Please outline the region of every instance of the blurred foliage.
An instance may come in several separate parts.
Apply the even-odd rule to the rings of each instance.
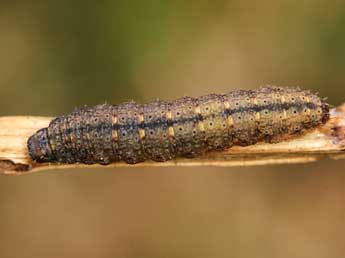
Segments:
[[[299,86],[317,91],[335,105],[344,101],[345,33],[345,2],[316,0],[296,1],[287,0],[269,1],[216,0],[166,1],[66,1],[39,0],[35,1],[1,0],[0,8],[0,115],[45,115],[53,116],[68,112],[79,106],[103,103],[118,103],[131,99],[142,102],[157,98],[170,99],[187,95],[196,96],[213,92],[224,92],[239,88],[254,88],[266,84],[285,86]],[[343,230],[345,192],[344,161],[325,161],[318,164],[245,168],[210,168],[122,169],[106,172],[102,169],[58,172],[54,171],[22,177],[0,177],[0,257],[251,257],[344,257]]]
[[[1,115],[25,114],[46,115],[55,115],[72,110],[75,106],[92,105],[105,102],[117,103],[131,99],[147,101],[158,97],[168,99],[189,94],[199,95],[211,92],[222,92],[237,88],[254,88],[264,84],[290,85],[316,89],[336,103],[343,100],[344,33],[345,4],[339,2],[325,7],[323,1],[304,1],[298,4],[293,1],[244,2],[240,1],[154,1],[103,1],[96,4],[90,1],[42,1],[29,2],[11,1],[0,3],[0,31],[1,35],[0,50],[0,86],[1,94],[0,105]]]

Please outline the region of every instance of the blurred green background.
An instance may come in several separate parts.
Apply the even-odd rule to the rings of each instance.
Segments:
[[[132,99],[143,102],[159,98],[168,100],[186,95],[196,96],[212,92],[219,93],[241,88],[254,88],[266,84],[285,86],[298,86],[318,91],[336,106],[345,100],[345,2],[313,0],[299,1],[240,1],[206,0],[192,1],[49,1],[19,1],[1,0],[0,5],[0,115],[39,115],[54,116],[69,112],[78,106],[120,102]],[[97,169],[52,171],[19,177],[0,176],[0,257],[151,257],[289,257],[345,257],[345,245],[343,236],[345,215],[345,184],[344,161],[324,161],[313,164],[238,168],[160,168]]]

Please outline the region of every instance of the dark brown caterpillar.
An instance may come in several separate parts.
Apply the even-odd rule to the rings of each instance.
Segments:
[[[104,104],[91,108],[78,109],[70,114],[55,118],[47,128],[43,128],[28,139],[28,147],[31,158],[38,162],[54,162],[73,163],[80,162],[90,164],[94,163],[107,164],[121,160],[133,164],[149,159],[156,161],[167,161],[178,156],[189,157],[194,157],[211,150],[223,150],[235,145],[247,145],[254,144],[259,141],[276,142],[315,127],[327,121],[329,117],[329,105],[313,93],[295,88],[266,87],[256,90],[244,90],[234,91],[227,94],[211,94],[197,98],[185,97],[171,102],[157,101],[141,105],[131,102],[121,104],[116,106]]]

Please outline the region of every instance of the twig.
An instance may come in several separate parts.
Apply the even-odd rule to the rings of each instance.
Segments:
[[[343,105],[331,110],[331,118],[326,124],[307,134],[292,140],[287,141],[274,144],[262,143],[246,147],[235,146],[226,151],[210,153],[199,158],[189,159],[180,158],[166,162],[155,162],[149,161],[133,165],[129,165],[122,162],[112,164],[107,166],[111,168],[120,167],[130,167],[155,166],[159,167],[174,166],[220,166],[224,167],[261,165],[289,163],[303,163],[315,161],[325,157],[329,157],[335,159],[345,158],[345,103]],[[32,162],[28,154],[26,142],[29,136],[36,132],[39,129],[47,126],[52,118],[46,117],[18,116],[10,117],[0,117],[0,171],[9,174],[20,174],[51,169],[74,168],[87,168],[101,166],[99,165],[93,165],[75,164],[71,165],[61,164],[40,164]]]

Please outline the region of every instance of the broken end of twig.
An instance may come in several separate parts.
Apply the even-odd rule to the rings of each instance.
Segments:
[[[331,127],[331,133],[334,138],[334,139],[336,142],[340,147],[344,147],[345,145],[345,103],[337,108],[332,110],[332,115],[330,123]]]

